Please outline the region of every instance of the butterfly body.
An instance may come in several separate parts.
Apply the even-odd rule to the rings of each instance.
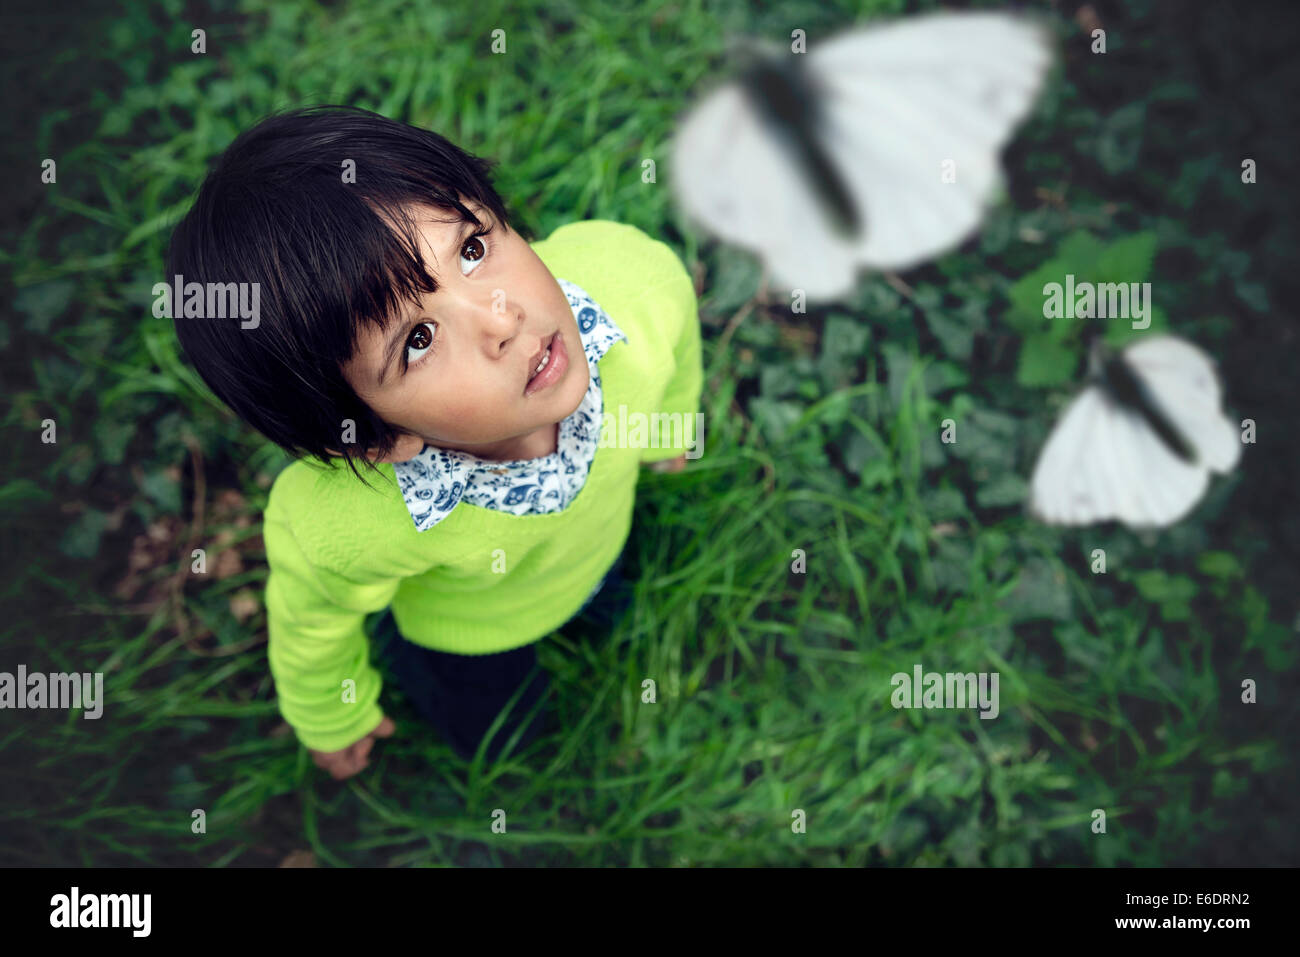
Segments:
[[[1111,401],[1133,414],[1140,415],[1171,452],[1189,464],[1195,464],[1197,458],[1195,450],[1187,439],[1170,420],[1156,397],[1122,355],[1116,355],[1105,363],[1100,381],[1103,388]]]
[[[863,219],[846,183],[824,148],[825,124],[824,92],[797,59],[789,60],[757,48],[747,50],[748,65],[739,76],[739,84],[774,138],[813,187],[821,210],[836,233],[846,239],[859,236]]]

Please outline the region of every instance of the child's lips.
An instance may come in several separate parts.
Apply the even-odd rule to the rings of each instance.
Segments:
[[[553,336],[548,349],[549,361],[542,371],[527,381],[524,394],[529,395],[546,388],[561,380],[567,370],[569,363],[562,336],[557,332]]]

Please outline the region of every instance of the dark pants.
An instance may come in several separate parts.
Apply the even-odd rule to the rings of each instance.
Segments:
[[[549,684],[549,673],[537,663],[536,642],[510,651],[484,655],[462,655],[425,648],[405,639],[399,632],[390,610],[386,610],[375,626],[374,637],[383,643],[380,654],[390,665],[408,699],[423,718],[438,729],[463,759],[470,760],[493,722],[513,697],[514,704],[487,746],[487,761],[493,762],[518,727],[527,725],[511,752],[518,753],[544,729],[548,715],[545,705],[537,706]],[[630,603],[631,588],[622,575],[622,555],[607,574],[599,591],[570,622],[582,622],[578,631],[607,632]]]

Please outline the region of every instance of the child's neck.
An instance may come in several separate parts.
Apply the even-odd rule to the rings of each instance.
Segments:
[[[466,449],[472,454],[487,461],[508,461],[541,458],[554,453],[558,448],[559,422],[538,428],[533,432],[515,439],[508,445],[504,443],[490,449]]]

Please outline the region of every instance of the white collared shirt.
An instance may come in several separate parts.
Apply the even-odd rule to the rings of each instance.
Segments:
[[[487,460],[463,451],[426,445],[415,458],[393,464],[398,484],[418,531],[425,531],[442,521],[460,501],[518,515],[563,511],[578,494],[584,485],[598,446],[603,409],[603,399],[597,363],[615,342],[629,340],[611,318],[576,284],[556,278],[575,315],[590,372],[590,384],[579,407],[560,423],[556,452],[540,458],[506,461]]]

